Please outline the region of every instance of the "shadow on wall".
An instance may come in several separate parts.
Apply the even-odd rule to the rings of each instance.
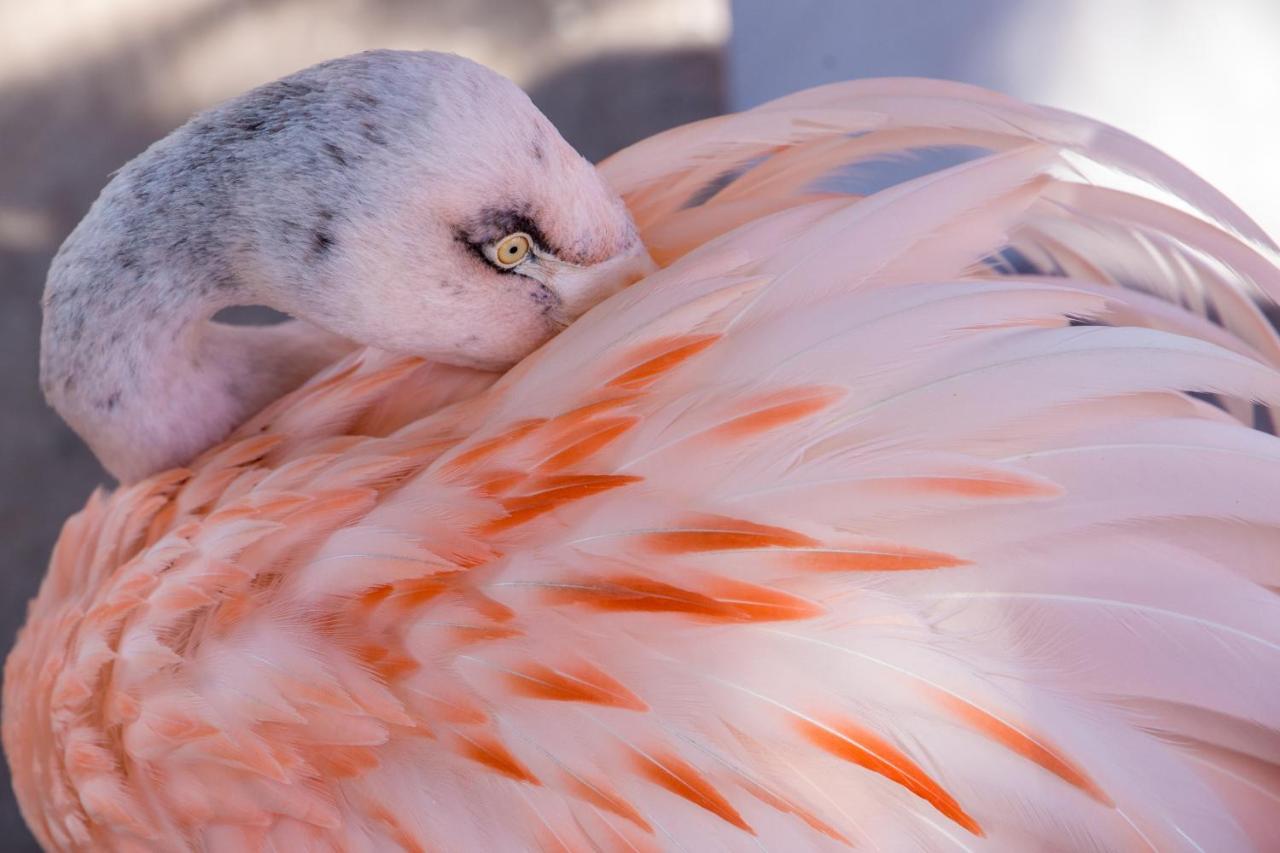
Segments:
[[[121,48],[80,64],[57,62],[45,74],[0,88],[0,200],[0,361],[6,368],[0,375],[0,578],[0,635],[5,655],[37,586],[61,524],[105,478],[91,454],[44,404],[38,386],[39,300],[47,267],[58,245],[87,209],[112,172],[206,103],[156,108],[153,94],[165,89],[167,77],[157,72],[176,65],[176,58],[249,11],[259,16],[296,6],[296,0],[216,1],[201,4],[138,39],[123,40]],[[657,131],[722,111],[721,60],[715,47],[682,47],[656,50],[626,49],[586,58],[532,79],[526,86],[537,103],[578,150],[593,161]],[[456,0],[432,10],[432,34],[416,46],[474,54],[465,45],[452,46],[450,31],[468,21],[499,20],[516,32],[544,32],[558,25],[550,7],[565,4]],[[6,765],[0,802],[0,847],[7,851],[38,850],[20,817],[9,787]],[[370,0],[360,8],[389,31],[410,14],[420,18],[420,7],[397,0]],[[370,39],[361,44],[324,45],[297,59],[290,68],[388,42]],[[402,34],[392,46],[408,47]],[[601,0],[584,6],[608,6]]]
[[[704,49],[688,49],[659,53],[618,53],[584,62],[548,76],[529,87],[531,98],[581,154],[595,162],[634,142],[673,127],[723,112],[721,93],[721,61],[718,52]]]
[[[1280,182],[1280,163],[1273,151],[1280,124],[1275,82],[1280,76],[1280,55],[1275,48],[1280,26],[1280,4],[1272,0],[1239,0],[1211,5],[1200,0],[1128,0],[1124,2],[1033,2],[1029,0],[786,0],[732,0],[733,34],[728,51],[728,106],[735,111],[819,83],[868,77],[913,76],[952,79],[1002,91],[1027,101],[1062,108],[1112,124],[1162,149],[1222,190],[1274,236],[1280,235],[1280,203],[1274,189]]]

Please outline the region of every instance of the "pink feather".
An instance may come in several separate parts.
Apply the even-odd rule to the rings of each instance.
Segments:
[[[272,406],[192,466],[92,500],[67,526],[5,674],[4,742],[25,816],[46,847],[227,850],[568,849],[1266,849],[1275,845],[1280,783],[1280,537],[1280,442],[1250,427],[1257,407],[1280,405],[1280,349],[1269,321],[1280,281],[1271,243],[1228,200],[1163,155],[1111,127],[956,84],[901,79],[833,85],[662,134],[603,164],[666,268],[608,300],[499,380],[372,351],[357,352]],[[860,197],[814,187],[841,168],[939,145],[975,146],[975,159]],[[1087,184],[1071,166],[1083,158],[1139,179],[1134,193]],[[728,172],[729,184],[693,205],[700,191]],[[1189,393],[1221,395],[1223,409]]]

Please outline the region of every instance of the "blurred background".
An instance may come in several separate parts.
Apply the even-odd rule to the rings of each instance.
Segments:
[[[871,76],[929,76],[961,80],[1100,118],[1154,142],[1216,184],[1273,233],[1280,237],[1280,159],[1273,154],[1280,126],[1280,4],[1275,0],[711,0],[0,0],[0,442],[0,650],[8,650],[60,526],[104,477],[90,454],[43,404],[37,382],[40,295],[49,259],[115,169],[201,108],[320,60],[374,47],[449,50],[486,63],[516,80],[583,154],[594,160],[662,129],[825,82]],[[9,792],[6,773],[0,793],[0,851],[35,850]]]

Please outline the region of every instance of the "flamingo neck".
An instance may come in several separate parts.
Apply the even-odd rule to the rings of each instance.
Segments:
[[[230,326],[211,319],[223,307],[250,302],[289,312],[288,300],[251,292],[238,285],[211,286],[207,280],[122,277],[113,282],[85,284],[55,262],[45,296],[40,377],[47,399],[91,448],[107,470],[122,482],[131,482],[167,468],[183,465],[223,438],[247,418],[350,348],[346,342],[303,321],[292,321],[269,327]]]

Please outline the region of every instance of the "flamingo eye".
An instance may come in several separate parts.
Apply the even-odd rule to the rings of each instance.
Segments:
[[[510,269],[516,266],[528,256],[531,250],[531,238],[523,232],[516,232],[505,237],[496,245],[494,258],[497,265],[504,269]]]

